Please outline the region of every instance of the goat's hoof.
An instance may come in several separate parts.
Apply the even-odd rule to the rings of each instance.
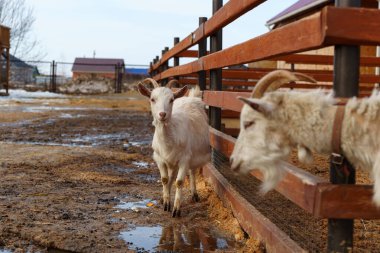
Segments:
[[[199,202],[200,200],[200,199],[197,193],[195,193],[194,195],[193,193],[192,200],[195,202]]]
[[[170,212],[171,208],[171,206],[170,201],[169,203],[165,203],[164,206],[164,211],[166,211]]]
[[[180,217],[181,215],[181,211],[176,209],[174,209],[172,215],[172,217]]]

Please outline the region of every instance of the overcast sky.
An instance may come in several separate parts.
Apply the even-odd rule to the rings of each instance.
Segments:
[[[93,57],[93,52],[96,51],[96,57],[103,58],[123,58],[127,64],[148,64],[157,55],[161,55],[161,50],[167,46],[172,47],[174,37],[184,38],[197,28],[198,22],[198,17],[204,16],[210,18],[212,11],[212,0],[141,0],[135,1],[127,0],[26,0],[27,4],[33,8],[36,19],[33,32],[40,42],[42,48],[47,54],[45,60],[50,60],[73,62],[76,57]],[[285,8],[297,1],[295,0],[270,0],[245,15],[224,29],[223,44],[224,48],[231,46],[268,31],[264,23]]]

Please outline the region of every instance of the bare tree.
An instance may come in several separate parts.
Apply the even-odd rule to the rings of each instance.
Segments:
[[[32,27],[35,21],[33,9],[27,6],[24,0],[0,0],[0,24],[7,26],[11,28],[11,54],[19,58],[26,59],[40,60],[43,56],[40,50],[38,41],[33,37],[32,31]]]

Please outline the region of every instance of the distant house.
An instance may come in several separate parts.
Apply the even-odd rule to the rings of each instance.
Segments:
[[[148,68],[125,68],[125,82],[129,83],[133,83],[140,80],[145,78],[149,76],[148,72]]]
[[[116,79],[117,74],[120,74],[124,72],[124,59],[98,58],[76,58],[73,65],[72,69],[73,77],[72,75],[73,80],[83,77],[87,79],[92,79],[103,78]]]
[[[33,83],[35,80],[35,75],[39,73],[37,67],[30,65],[18,58],[10,54],[10,81],[8,82],[14,86],[25,85],[23,84]],[[5,76],[5,69],[3,65],[3,71],[2,76]],[[3,52],[2,59],[6,57],[4,53]],[[4,60],[3,62],[2,60],[3,64],[5,64]]]
[[[125,68],[125,74],[128,75],[136,75],[146,77],[149,75],[148,72],[148,68]]]

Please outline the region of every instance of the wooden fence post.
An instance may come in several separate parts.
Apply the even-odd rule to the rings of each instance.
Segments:
[[[173,57],[173,67],[176,67],[180,65],[179,57]],[[174,46],[180,42],[180,38],[178,37],[174,37]],[[180,77],[181,76],[178,76],[174,77],[175,79],[179,81]]]
[[[199,41],[198,46],[198,58],[200,58],[206,55],[207,53],[207,39],[203,39]],[[206,88],[206,71],[202,71],[204,70],[198,72],[198,84],[201,90],[205,90]],[[205,17],[200,17],[199,20],[199,24],[200,26],[204,24],[207,20],[207,18]]]
[[[358,46],[336,45],[334,51],[334,82],[333,87],[336,97],[350,97],[357,96],[359,91],[360,59],[360,47]],[[353,248],[353,219],[328,219],[328,252],[351,252]],[[334,165],[330,160],[330,182],[334,184],[355,184],[355,170],[352,165],[347,162],[348,173],[342,173],[338,165]],[[336,7],[360,7],[360,0],[338,0],[334,3]]]
[[[222,69],[211,69],[210,72],[210,90],[222,90]],[[221,109],[216,107],[210,107],[209,109],[210,125],[217,130],[221,130]],[[222,28],[214,34],[210,36],[210,53],[213,53],[222,50]],[[217,12],[223,5],[223,0],[213,0],[213,14]]]
[[[55,93],[56,91],[56,73],[57,65],[55,61],[53,60],[51,64],[51,89],[50,91]]]
[[[6,62],[7,60],[6,65],[7,66],[6,69],[7,69],[6,72],[6,94],[9,94],[9,90],[10,78],[10,50],[9,46],[6,50]]]

